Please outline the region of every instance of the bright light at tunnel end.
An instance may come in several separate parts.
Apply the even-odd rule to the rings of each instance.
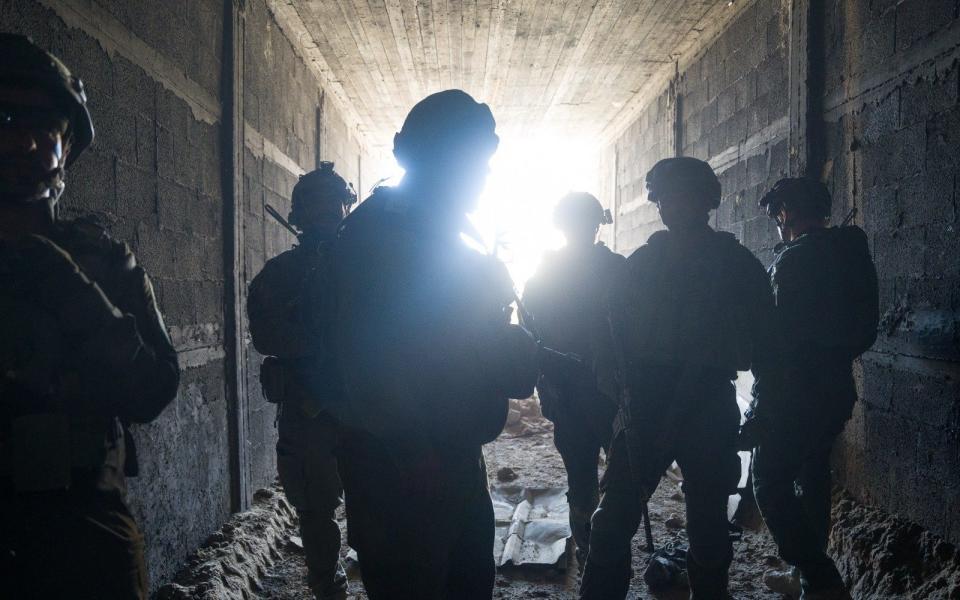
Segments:
[[[562,247],[565,242],[563,236],[553,225],[552,214],[555,203],[568,191],[585,191],[599,196],[598,183],[599,161],[596,140],[545,132],[526,136],[502,133],[500,145],[490,163],[491,171],[477,209],[470,217],[481,236],[487,252],[494,252],[505,263],[518,290],[522,290],[526,282],[535,272],[545,252]],[[382,185],[396,185],[401,180],[403,171],[394,163],[384,170],[389,176]]]

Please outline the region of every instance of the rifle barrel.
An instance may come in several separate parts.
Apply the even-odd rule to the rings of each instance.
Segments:
[[[268,204],[265,204],[265,211],[279,223],[294,235],[299,237],[299,232],[285,219],[282,216],[275,208]]]

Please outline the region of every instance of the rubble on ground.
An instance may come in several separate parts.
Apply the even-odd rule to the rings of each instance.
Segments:
[[[502,437],[521,437],[546,433],[553,431],[553,424],[542,416],[538,399],[536,395],[522,400],[510,400],[507,422]]]
[[[860,504],[845,492],[838,492],[834,498],[830,553],[835,559],[855,598],[914,600],[955,600],[960,598],[960,553],[957,548],[918,526],[904,521],[879,510]]]
[[[236,514],[199,549],[188,559],[187,564],[171,582],[160,588],[155,595],[156,600],[247,600],[259,597],[260,580],[281,556],[283,546],[296,545],[291,535],[296,523],[295,511],[277,487],[256,491],[253,506],[245,512]]]

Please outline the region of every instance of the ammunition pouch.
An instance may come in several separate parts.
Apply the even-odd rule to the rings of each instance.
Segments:
[[[287,393],[286,386],[286,370],[282,362],[279,358],[272,356],[266,356],[261,364],[260,371],[260,381],[264,398],[269,402],[277,404],[282,403]]]

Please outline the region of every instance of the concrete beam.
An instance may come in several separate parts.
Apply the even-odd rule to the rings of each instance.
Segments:
[[[286,154],[270,140],[266,138],[248,122],[244,121],[243,130],[244,145],[255,157],[268,160],[284,169],[297,178],[306,173],[306,169],[302,167],[292,158]]]
[[[245,30],[245,18],[241,0],[224,0],[224,4],[223,99],[223,151],[224,227],[224,307],[226,366],[225,384],[229,413],[231,488],[231,511],[238,512],[249,507],[251,498],[248,451],[248,406],[246,366],[243,344],[243,319],[245,312],[245,288],[244,247],[243,206],[245,127],[243,104],[244,95],[243,88]]]
[[[717,174],[722,173],[739,162],[744,161],[751,157],[765,154],[770,147],[787,138],[790,130],[790,122],[789,117],[782,117],[768,126],[755,133],[739,144],[730,147],[711,157],[708,162]]]
[[[147,74],[187,104],[197,120],[210,124],[216,124],[221,118],[221,109],[219,99],[210,94],[199,84],[188,77],[182,69],[159,53],[146,42],[135,35],[107,11],[91,0],[37,0],[43,5],[55,12],[68,27],[78,29],[96,40],[109,55],[118,54],[144,70]]]
[[[929,37],[924,44],[914,44],[907,52],[898,52],[878,68],[862,75],[845,79],[842,86],[837,89],[826,98],[824,104],[824,117],[827,122],[835,123],[844,115],[854,112],[867,103],[879,101],[889,94],[891,90],[917,76],[917,71],[926,68],[948,67],[960,58],[960,19]]]

